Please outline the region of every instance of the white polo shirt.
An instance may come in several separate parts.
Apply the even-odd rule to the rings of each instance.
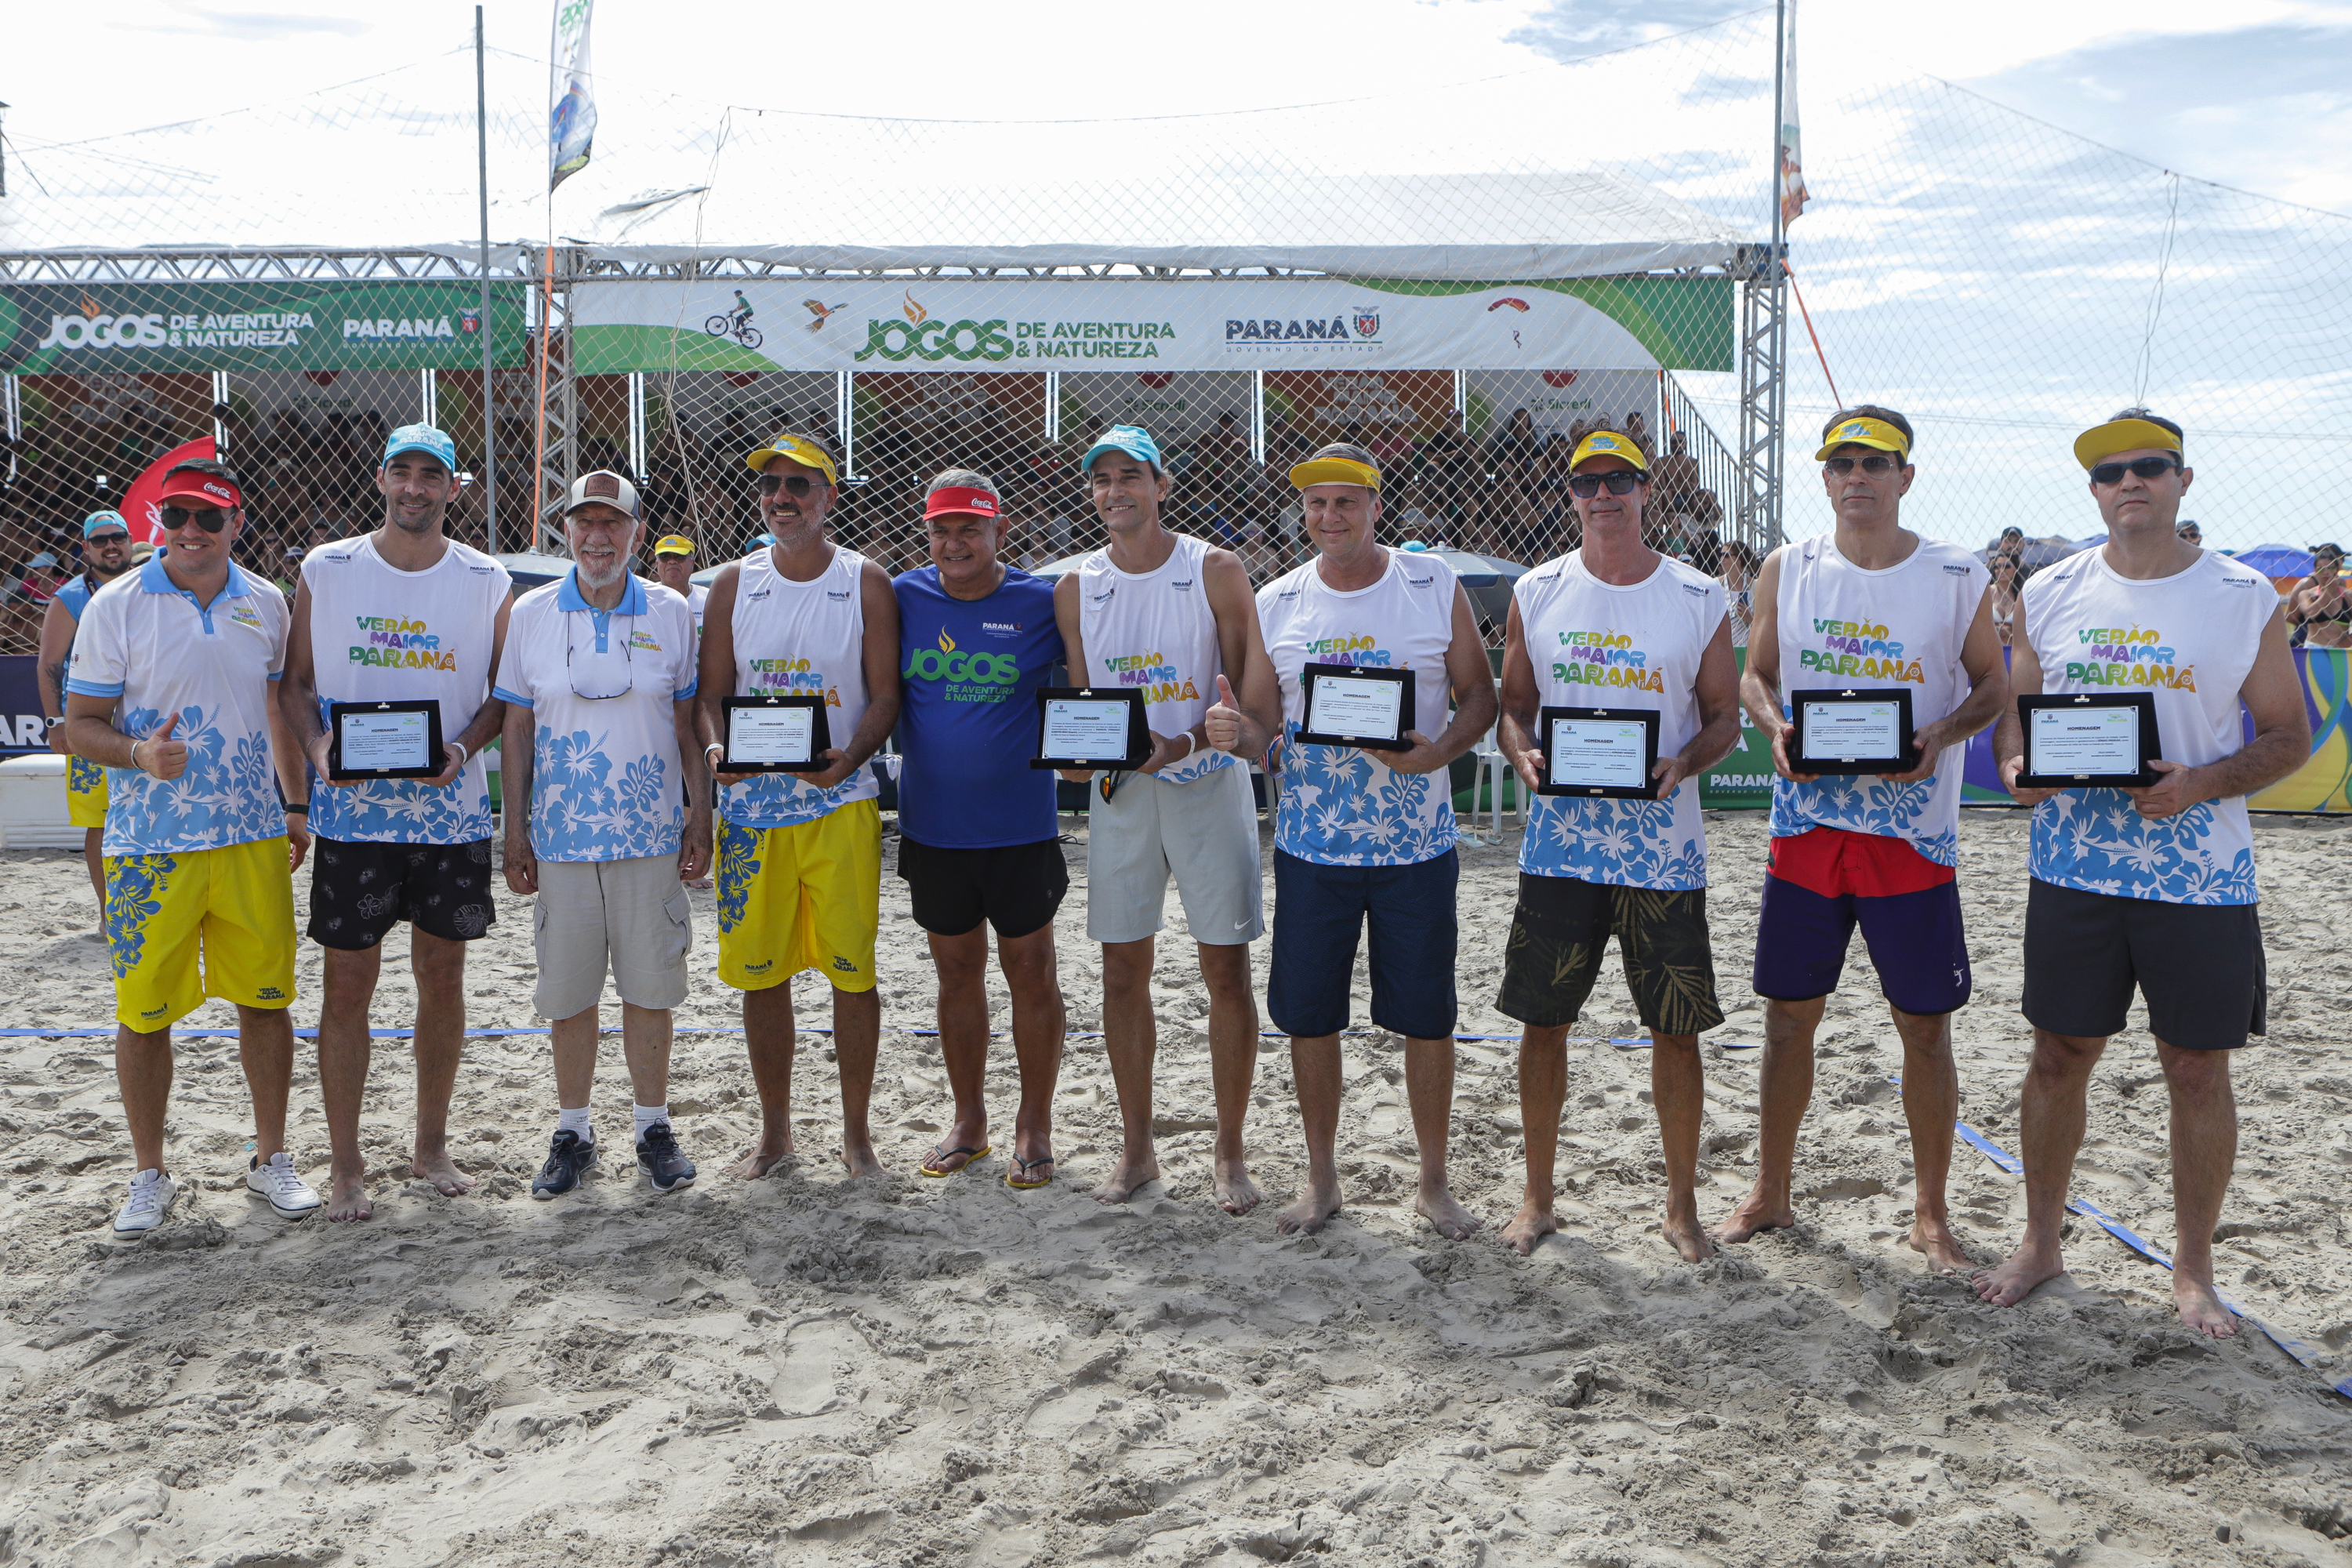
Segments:
[[[630,577],[620,604],[609,612],[592,607],[579,591],[576,568],[563,578],[526,594],[514,604],[494,696],[533,711],[535,735],[530,806],[531,839],[538,858],[554,861],[605,861],[677,853],[684,820],[681,762],[675,726],[675,705],[696,695],[696,639],[688,601],[669,588]]]
[[[109,768],[109,805],[101,850],[107,856],[188,853],[278,837],[287,832],[270,745],[269,720],[285,653],[289,616],[279,589],[230,563],[226,585],[207,605],[172,581],[159,554],[92,595],[79,621],[68,692],[119,700],[116,728],[136,741],[153,735],[175,712],[180,720],[171,738],[189,745],[188,768],[178,779],[160,782],[141,769]]]

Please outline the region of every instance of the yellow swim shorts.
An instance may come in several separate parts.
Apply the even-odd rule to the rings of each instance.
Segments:
[[[108,775],[104,766],[78,756],[69,756],[67,778],[68,819],[72,826],[89,828],[104,826],[109,800]]]
[[[878,915],[881,832],[877,802],[871,799],[849,803],[812,822],[762,830],[740,827],[721,818],[718,827],[716,880],[719,917],[719,974],[727,984],[746,991],[770,988],[804,969],[815,969],[840,991],[856,993],[873,989]]]
[[[170,1026],[213,996],[257,1008],[284,1008],[293,1000],[297,941],[288,840],[283,837],[195,852],[107,857],[104,861],[108,896],[106,928],[112,956],[119,1022],[144,1034]]]

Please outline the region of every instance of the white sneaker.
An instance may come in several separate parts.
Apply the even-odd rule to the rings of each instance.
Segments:
[[[274,1213],[283,1219],[300,1220],[324,1205],[319,1195],[297,1175],[289,1156],[281,1151],[264,1163],[257,1159],[250,1163],[246,1181],[249,1191],[268,1198]]]
[[[176,1197],[176,1184],[162,1171],[152,1169],[139,1172],[131,1182],[129,1198],[117,1214],[112,1227],[115,1237],[127,1238],[142,1237],[163,1225]]]

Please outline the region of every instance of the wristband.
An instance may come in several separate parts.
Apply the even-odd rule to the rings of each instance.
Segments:
[[[1187,760],[1195,753],[1199,743],[1189,728],[1184,733],[1188,745],[1184,757],[1175,760],[1180,763]]]
[[[470,760],[471,752],[461,741],[453,741],[448,743],[457,747],[460,752],[460,766],[463,767]]]
[[[303,815],[307,816],[309,810],[308,803],[284,803],[281,810],[288,815]]]
[[[134,770],[144,771],[137,757],[137,746],[143,742],[140,740],[134,740],[131,751],[131,766]]]

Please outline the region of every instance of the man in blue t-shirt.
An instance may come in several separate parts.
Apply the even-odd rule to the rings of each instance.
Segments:
[[[1034,768],[1037,692],[1064,655],[1049,584],[997,559],[1008,529],[993,482],[974,471],[951,469],[930,482],[924,513],[930,564],[898,576],[902,681],[899,875],[908,883],[913,918],[926,930],[939,975],[938,1021],[943,1058],[957,1106],[954,1122],[920,1167],[924,1175],[943,1178],[992,1152],[982,1088],[988,1046],[987,924],[996,929],[999,964],[1010,992],[1021,1091],[1008,1186],[1046,1186],[1054,1174],[1049,1121],[1066,1016],[1056,972],[1052,921],[1069,884],[1056,827],[1053,773]]]

